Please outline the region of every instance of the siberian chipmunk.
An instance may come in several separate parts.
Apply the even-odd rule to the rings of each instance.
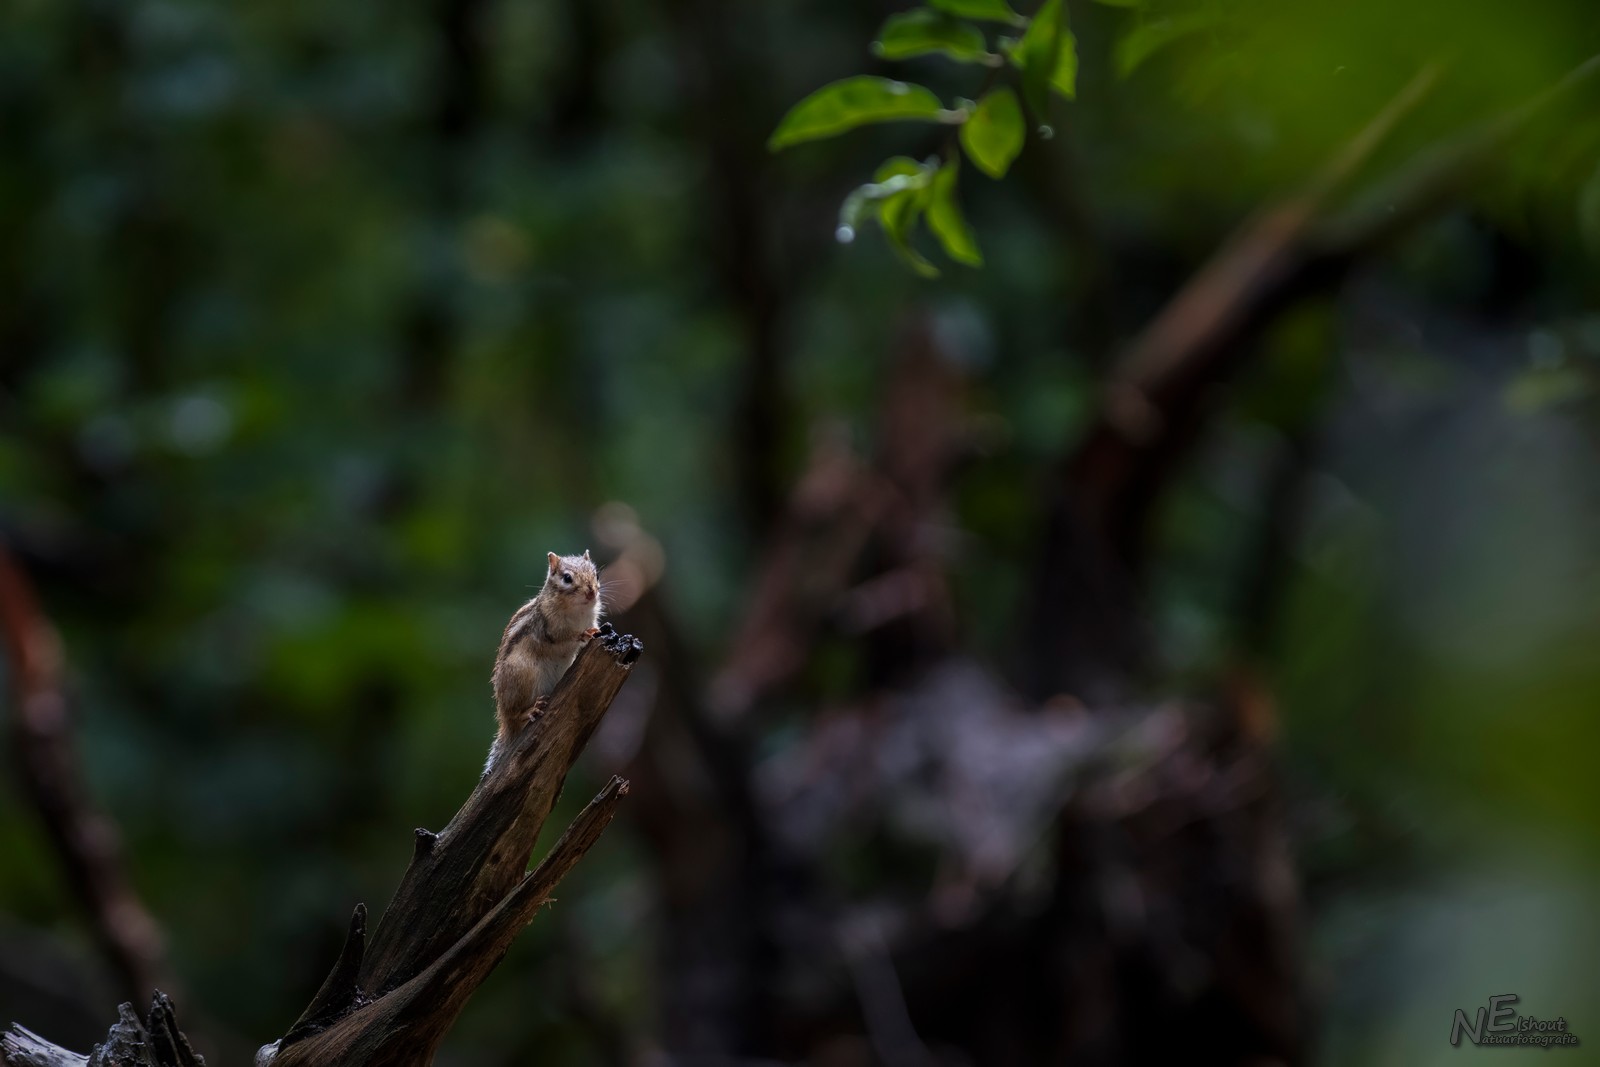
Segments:
[[[504,631],[493,668],[492,681],[498,720],[498,733],[491,751],[490,762],[510,742],[530,715],[543,709],[556,685],[574,661],[582,644],[596,633],[602,606],[599,573],[587,550],[580,556],[560,556],[548,552],[548,573],[541,591],[513,614]]]

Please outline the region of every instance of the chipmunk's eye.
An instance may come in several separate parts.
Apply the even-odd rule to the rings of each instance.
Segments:
[[[561,576],[564,584],[571,585],[573,580],[571,574],[564,571]]]

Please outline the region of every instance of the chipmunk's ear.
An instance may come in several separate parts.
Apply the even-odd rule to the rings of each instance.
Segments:
[[[590,552],[587,548],[583,554],[583,558],[587,561],[592,562]]]
[[[547,555],[548,564],[550,573],[554,573],[557,569],[559,565],[560,557],[553,552],[548,552]]]

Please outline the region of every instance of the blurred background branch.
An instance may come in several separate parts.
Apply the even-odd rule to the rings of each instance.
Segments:
[[[40,607],[29,581],[8,550],[0,544],[0,634],[4,640],[9,687],[11,755],[17,785],[33,807],[60,866],[60,876],[69,892],[76,896],[117,983],[119,995],[142,1003],[158,988],[174,990],[160,928],[130,882],[116,825],[92,800],[74,741],[60,640]]]

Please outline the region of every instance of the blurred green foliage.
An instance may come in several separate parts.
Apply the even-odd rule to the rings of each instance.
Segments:
[[[754,352],[775,352],[774,460],[781,492],[817,425],[842,426],[865,447],[897,324],[924,307],[972,377],[971,413],[988,446],[955,485],[961,626],[972,647],[1002,663],[1039,523],[1037,487],[1087,420],[1106,362],[1242,217],[1307,180],[1427,62],[1443,64],[1441,84],[1374,161],[1375,175],[1546,88],[1600,47],[1592,2],[1385,2],[1048,3],[1066,21],[1037,54],[1073,58],[1071,101],[1018,86],[1055,135],[1019,137],[969,32],[917,15],[932,54],[914,56],[904,11],[848,3],[339,5],[21,0],[0,17],[0,527],[25,553],[67,643],[91,782],[124,831],[140,889],[166,924],[178,966],[202,1012],[251,1039],[281,1032],[322,977],[354,900],[380,907],[407,859],[410,826],[440,826],[473,781],[493,727],[487,676],[499,626],[542,577],[544,551],[581,549],[596,505],[625,500],[667,547],[669,596],[708,663],[725,644],[760,545],[736,436]],[[1600,143],[1592,93],[1526,137],[1451,210],[1324,300],[1279,321],[1161,512],[1150,601],[1171,686],[1203,686],[1244,650],[1264,661],[1282,704],[1285,762],[1314,919],[1313,976],[1326,997],[1328,1063],[1442,1061],[1450,1012],[1509,988],[1586,1036],[1600,1025],[1593,900],[1600,853],[1600,719],[1597,207]],[[651,1030],[652,889],[637,845],[619,824],[476,1000],[449,1046],[450,1063],[598,1062],[602,1053],[569,1008],[570,969],[634,1035]],[[927,85],[934,109],[972,94],[998,133],[979,139],[958,191],[944,123],[888,125],[769,158],[764,144],[794,101],[861,71]],[[0,912],[71,941],[84,935],[28,810],[0,793]],[[837,204],[887,156],[867,203],[912,262],[919,216],[954,261],[988,266],[923,281],[875,242],[835,245]],[[1255,566],[1275,471],[1299,462],[1303,499],[1272,608],[1254,630],[1239,589]],[[997,17],[988,38],[1010,32],[1004,3],[937,2],[951,20]]]

